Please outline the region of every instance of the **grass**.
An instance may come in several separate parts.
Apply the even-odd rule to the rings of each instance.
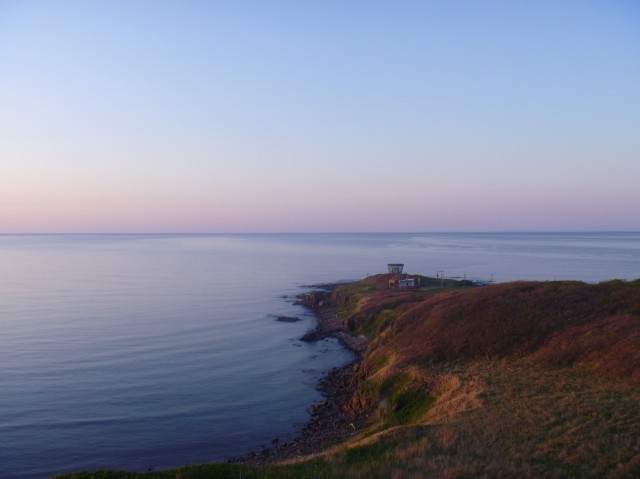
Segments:
[[[439,397],[429,407],[426,417],[417,414],[407,425],[388,429],[329,455],[326,460],[339,477],[623,477],[638,477],[640,470],[640,390],[637,385],[602,377],[581,370],[504,362],[482,362],[455,365],[450,371],[440,365],[430,371],[426,366],[423,372],[442,379]]]
[[[414,389],[400,393],[395,400],[395,405],[392,412],[387,419],[386,422],[389,426],[411,424],[420,420],[435,402],[434,397],[418,389]]]

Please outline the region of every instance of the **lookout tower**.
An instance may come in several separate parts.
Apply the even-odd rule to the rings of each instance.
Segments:
[[[389,274],[402,274],[404,264],[388,264],[388,270]]]

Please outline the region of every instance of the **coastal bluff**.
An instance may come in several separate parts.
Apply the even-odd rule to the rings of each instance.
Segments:
[[[356,362],[330,374],[323,380],[341,382],[339,396],[328,389],[322,412],[314,411],[303,435],[318,440],[296,445],[275,445],[261,460],[241,459],[239,463],[212,464],[143,473],[106,471],[58,476],[77,479],[83,478],[326,477],[640,477],[640,281],[616,280],[593,284],[576,281],[520,282],[480,285],[421,277],[420,288],[389,289],[389,275],[374,275],[354,283],[324,286],[300,298],[300,302],[317,313],[318,325],[309,341],[329,337],[360,339]],[[325,435],[327,428],[341,431],[336,435]]]

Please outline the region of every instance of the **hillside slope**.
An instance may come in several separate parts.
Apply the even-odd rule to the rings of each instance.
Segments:
[[[383,302],[384,294],[379,297],[375,314],[371,309],[372,300],[353,315],[385,314],[388,310],[394,311],[395,318],[376,334],[384,336],[384,346],[378,345],[379,354],[393,352],[399,361],[420,360],[442,361],[492,359],[509,357],[556,365],[574,365],[611,376],[640,381],[640,281],[631,282],[613,281],[594,285],[577,282],[519,282],[454,291],[410,300],[411,293],[405,294],[405,303],[390,295]],[[351,324],[360,324],[352,319]]]
[[[360,383],[353,400],[371,410],[370,430],[364,434],[375,437],[351,443],[364,451],[391,442],[393,452],[386,450],[387,473],[404,475],[408,471],[420,475],[511,477],[522,475],[554,477],[635,477],[640,471],[640,282],[613,281],[594,285],[577,282],[523,282],[450,290],[399,291],[386,289],[384,275],[338,289],[333,296],[347,315],[345,321],[352,333],[366,333],[371,339],[367,354],[359,369]]]

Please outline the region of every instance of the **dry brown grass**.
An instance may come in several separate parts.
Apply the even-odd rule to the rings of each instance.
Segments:
[[[640,281],[630,283],[614,282],[592,285],[576,282],[561,282],[541,283],[523,282],[457,291],[417,299],[407,296],[407,301],[393,300],[402,306],[396,310],[398,315],[389,327],[383,345],[373,343],[396,354],[402,363],[420,358],[430,361],[450,361],[488,359],[511,357],[521,358],[528,357],[531,361],[559,365],[573,365],[613,376],[640,380]],[[369,311],[369,316],[375,316],[374,311]]]
[[[441,365],[432,369],[426,366],[421,374],[435,374],[433,383],[441,392],[438,402],[420,424],[389,429],[330,454],[330,464],[345,477],[635,477],[640,473],[640,389],[639,385],[606,378],[579,370],[501,361],[457,364],[448,371]]]
[[[434,391],[437,397],[436,403],[428,412],[424,420],[429,423],[434,423],[449,422],[462,414],[481,407],[483,403],[482,398],[485,394],[486,386],[480,376],[468,376],[463,380],[458,374],[447,373],[437,377],[437,385]]]
[[[364,392],[372,409],[372,426],[378,432],[330,454],[330,463],[346,477],[640,477],[640,286],[640,282],[615,282],[592,285],[576,282],[533,283],[525,282],[448,292],[439,295],[378,290],[362,297],[351,325],[356,330],[366,330],[374,337],[361,371]],[[435,397],[435,402],[408,425],[390,428],[385,416],[394,414],[392,399],[409,390]]]

